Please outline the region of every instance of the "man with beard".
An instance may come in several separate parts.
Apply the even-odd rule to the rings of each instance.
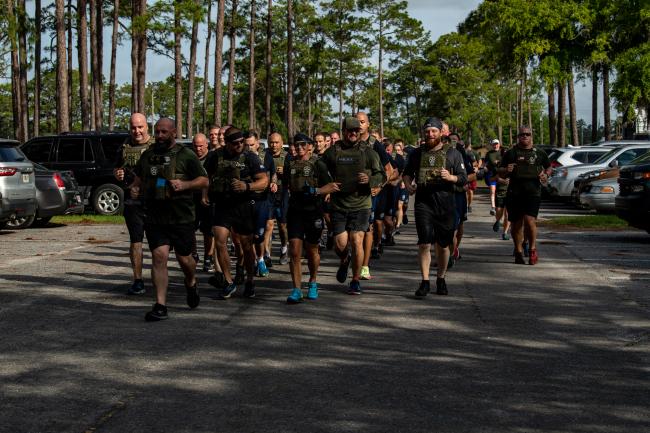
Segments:
[[[412,196],[417,191],[414,210],[418,240],[418,256],[422,278],[421,284],[415,293],[416,298],[424,298],[430,290],[429,278],[431,261],[431,245],[434,244],[437,264],[436,294],[441,295],[448,295],[445,277],[450,253],[449,248],[453,240],[455,216],[455,197],[454,186],[464,186],[467,178],[462,157],[458,151],[449,144],[444,144],[442,138],[443,123],[437,118],[428,118],[423,126],[425,143],[410,155],[403,175],[404,183]]]
[[[230,269],[230,260],[227,248],[227,238],[232,233],[238,236],[242,246],[246,276],[245,288],[242,296],[252,299],[255,295],[253,280],[255,263],[255,253],[252,242],[255,228],[254,201],[251,194],[264,191],[268,185],[268,177],[264,167],[257,155],[245,150],[244,137],[242,131],[235,127],[230,127],[225,134],[226,146],[210,153],[206,166],[210,182],[209,188],[204,191],[203,199],[205,203],[215,203],[212,226],[217,250],[217,256],[227,284],[222,290],[221,295],[226,300],[237,290],[237,286],[233,280]]]
[[[133,113],[130,119],[130,137],[123,146],[114,170],[115,178],[122,182],[125,191],[124,216],[130,239],[129,255],[133,273],[133,282],[126,294],[131,295],[141,295],[145,293],[144,283],[142,277],[143,257],[144,221],[144,210],[141,197],[132,198],[128,186],[134,179],[134,169],[142,154],[154,141],[148,133],[148,126],[145,115],[139,113]]]
[[[168,285],[168,270],[167,266],[170,248],[174,248],[177,259],[185,277],[184,281],[187,294],[187,303],[190,308],[196,308],[200,301],[195,273],[196,263],[191,256],[193,239],[195,230],[195,214],[193,192],[209,186],[205,170],[194,152],[186,147],[175,143],[176,129],[175,122],[169,118],[161,118],[155,125],[155,144],[143,153],[135,168],[136,177],[131,187],[131,198],[138,197],[142,189],[146,209],[145,230],[152,256],[152,279],[155,290],[156,302],[151,311],[144,316],[146,321],[159,321],[167,318],[166,298]]]

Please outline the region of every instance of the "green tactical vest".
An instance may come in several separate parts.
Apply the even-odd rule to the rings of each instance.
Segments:
[[[515,167],[513,171],[513,177],[517,179],[538,179],[539,174],[542,170],[542,168],[538,163],[538,154],[536,148],[525,150],[517,147],[515,150]]]
[[[450,144],[444,144],[442,148],[436,151],[425,151],[423,148],[418,175],[418,183],[427,186],[433,186],[442,182],[441,175],[441,170],[445,168],[446,164],[446,159],[447,153],[451,146]]]
[[[293,160],[289,162],[290,174],[289,190],[293,193],[300,193],[304,191],[304,187],[313,188],[317,187],[317,176],[314,161],[310,160],[305,161],[301,160]]]
[[[335,182],[341,183],[340,192],[346,194],[354,193],[358,191],[358,173],[363,172],[367,172],[366,167],[366,155],[365,148],[357,144],[350,148],[344,149],[338,143],[335,148],[336,152],[336,173]]]
[[[187,180],[185,175],[176,173],[177,156],[183,149],[181,145],[176,145],[165,154],[157,154],[151,151],[143,161],[142,166],[144,193],[144,197],[148,200],[163,200],[183,198],[192,195],[191,191],[173,192],[168,181],[176,179]]]
[[[209,191],[216,194],[227,194],[231,193],[231,181],[234,179],[246,181],[250,180],[250,177],[242,178],[240,174],[245,165],[246,156],[244,151],[237,160],[225,160],[224,149],[221,148],[217,150],[216,160],[217,160],[215,169],[213,170],[214,174],[210,179]]]
[[[128,144],[124,144],[122,151],[122,156],[124,161],[123,165],[128,168],[132,168],[136,166],[141,156],[148,147],[147,145],[139,146],[132,146]]]
[[[276,170],[276,175],[279,171],[279,167],[284,167],[284,165],[286,158],[287,153],[283,151],[281,151],[279,156],[273,156],[274,163]],[[283,177],[278,174],[277,176],[277,180],[276,184],[280,187],[282,186],[282,178]]]

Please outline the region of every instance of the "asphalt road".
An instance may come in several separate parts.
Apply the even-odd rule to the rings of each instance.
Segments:
[[[202,300],[198,310],[188,309],[177,264],[171,263],[170,321],[147,324],[142,317],[152,304],[150,283],[145,297],[126,297],[129,279],[127,230],[118,226],[65,226],[0,233],[0,432],[499,432],[650,432],[650,235],[640,231],[577,233],[541,230],[538,266],[513,265],[512,244],[493,234],[485,196],[480,196],[468,223],[461,249],[462,258],[447,275],[450,296],[414,300],[413,293],[418,286],[414,225],[409,223],[383,258],[370,264],[374,279],[363,283],[364,295],[352,298],[335,280],[336,262],[331,251],[323,254],[320,299],[289,307],[284,302],[290,290],[288,266],[273,266],[271,276],[257,283],[257,299],[217,300],[217,292],[207,285],[207,274],[200,274]]]

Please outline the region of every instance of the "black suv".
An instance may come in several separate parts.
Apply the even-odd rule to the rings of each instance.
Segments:
[[[119,151],[129,136],[126,132],[101,133],[89,132],[81,133],[66,133],[59,135],[33,138],[22,145],[21,149],[30,160],[53,170],[68,170],[72,171],[79,184],[79,188],[84,199],[84,204],[92,206],[96,213],[104,215],[113,215],[123,212],[124,191],[115,178],[113,172]]]
[[[619,194],[615,199],[615,211],[618,216],[628,222],[631,226],[646,230],[650,234],[650,151],[649,153],[637,159],[635,165],[630,165],[621,167],[618,180],[620,189]]]

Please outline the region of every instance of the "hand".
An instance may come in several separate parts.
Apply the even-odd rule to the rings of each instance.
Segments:
[[[373,187],[375,188],[371,188],[371,196],[373,196],[373,197],[380,193],[382,188],[380,187]]]
[[[247,189],[246,182],[240,180],[234,179],[231,182],[231,186],[233,191],[236,192],[245,192]]]
[[[440,175],[443,180],[453,182],[451,181],[455,181],[455,180],[451,178],[455,177],[445,168],[442,168],[440,172]]]
[[[417,184],[412,183],[410,184],[405,183],[405,187],[409,193],[409,195],[411,195],[415,194],[417,188]]]
[[[132,199],[136,199],[139,197],[140,193],[140,187],[138,186],[132,186],[130,189],[130,195]]]
[[[186,189],[187,189],[185,181],[178,179],[174,179],[169,181],[168,181],[172,190],[176,192],[180,192]]]
[[[340,185],[342,184],[335,182],[331,182],[319,188],[319,193],[322,195],[328,195],[332,193],[340,191]]]
[[[508,173],[512,173],[513,172],[516,165],[515,163],[510,163],[512,164],[508,164],[506,169]]]
[[[114,171],[114,175],[117,180],[122,181],[124,180],[124,176],[125,172],[123,168],[115,168]]]
[[[548,180],[548,176],[546,172],[543,169],[539,174],[538,176],[540,181],[542,184],[546,184]]]
[[[210,205],[210,201],[209,201],[208,197],[202,197],[201,200],[201,205],[208,207]]]
[[[368,184],[369,182],[369,177],[366,173],[362,172],[361,172],[359,173],[358,174],[358,183],[361,184]]]
[[[276,193],[278,190],[278,185],[275,183],[271,183],[270,186],[270,190],[272,193]]]

